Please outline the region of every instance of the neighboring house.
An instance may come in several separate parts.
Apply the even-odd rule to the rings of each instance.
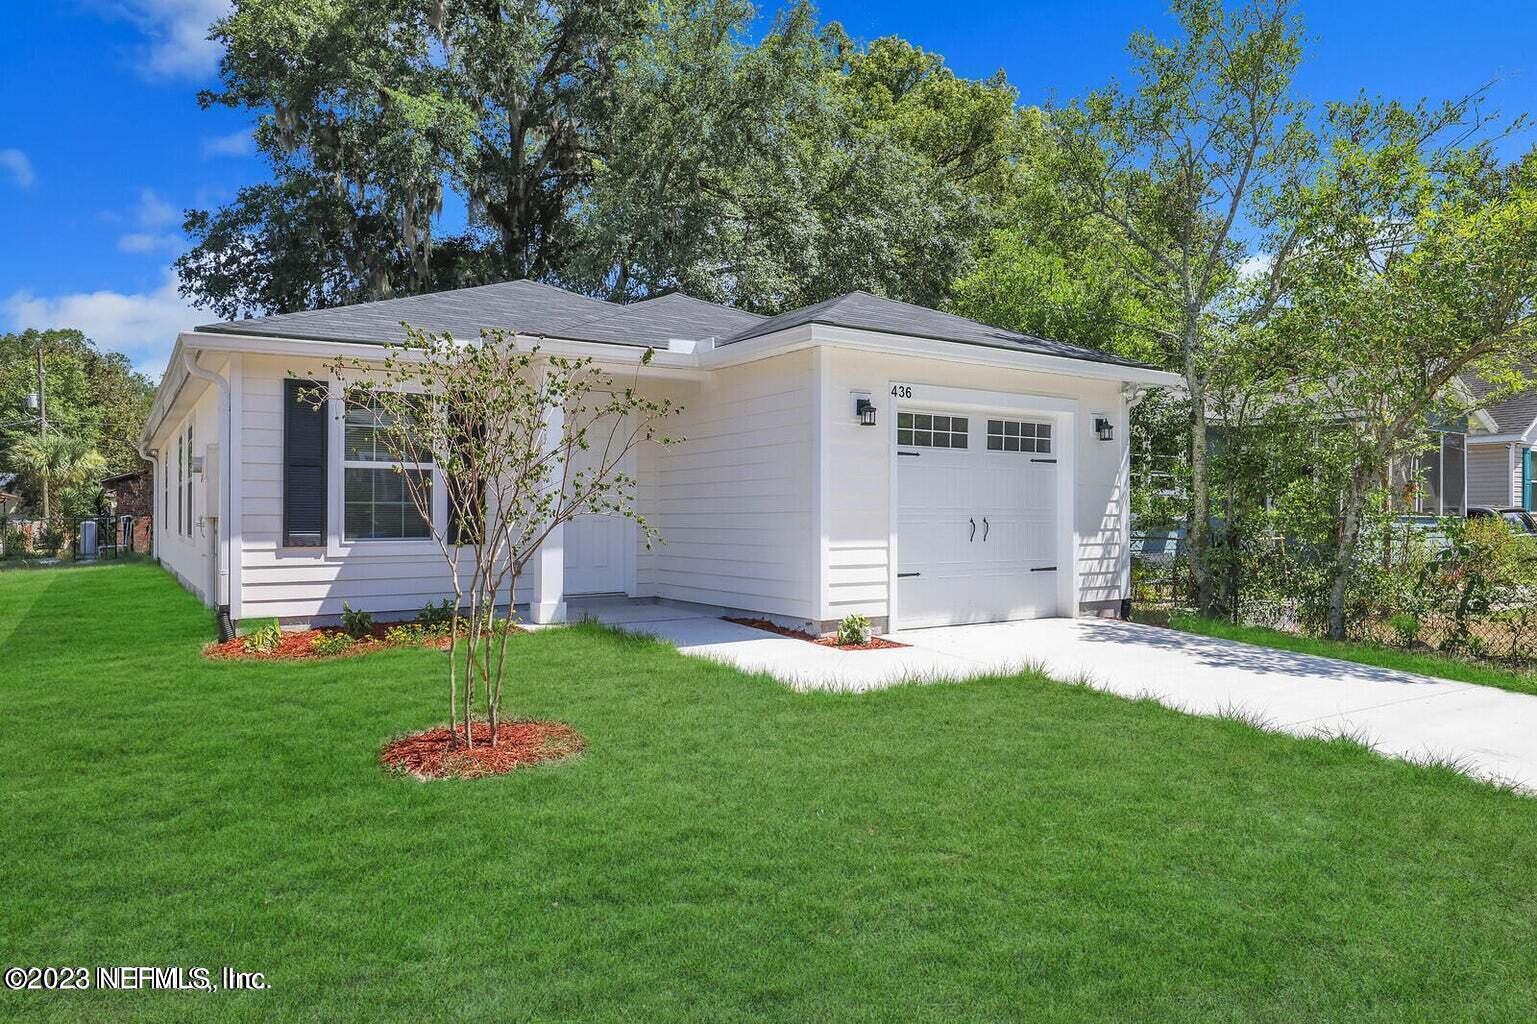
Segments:
[[[16,490],[16,474],[0,474],[0,519],[7,518],[17,513],[24,502],[23,496]]]
[[[1537,385],[1512,397],[1489,405],[1483,410],[1485,417],[1479,428],[1468,435],[1468,498],[1471,505],[1537,509],[1537,455]],[[1469,388],[1480,398],[1492,390],[1480,381],[1469,381]],[[1537,363],[1524,368],[1527,376],[1537,379]]]
[[[1041,616],[1116,614],[1128,592],[1128,413],[1141,388],[1178,385],[1179,377],[1092,350],[996,329],[967,319],[859,292],[770,318],[674,294],[626,305],[611,304],[532,282],[517,282],[206,326],[180,334],[140,443],[155,467],[156,549],[162,562],[211,605],[226,607],[231,617],[331,622],[345,603],[383,617],[406,617],[448,593],[447,568],[413,512],[379,488],[381,464],[344,459],[342,419],[305,408],[294,391],[339,357],[380,358],[382,345],[403,340],[401,322],[470,339],[486,326],[513,329],[547,353],[589,356],[656,398],[671,397],[685,410],[667,426],[684,444],[640,447],[632,456],[639,508],[663,540],[646,551],[633,523],[617,517],[583,516],[555,533],[520,579],[516,598],[533,621],[559,621],[569,597],[604,593],[687,602],[752,613],[824,631],[855,611],[888,628]]]

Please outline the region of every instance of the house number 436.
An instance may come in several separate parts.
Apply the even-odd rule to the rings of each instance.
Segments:
[[[901,399],[909,399],[913,397],[913,387],[910,385],[898,384],[892,386],[890,390],[890,396]]]

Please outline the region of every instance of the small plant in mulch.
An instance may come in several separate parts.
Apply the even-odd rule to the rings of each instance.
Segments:
[[[491,742],[491,727],[484,721],[473,722],[472,744],[465,744],[462,730],[442,726],[394,739],[384,745],[379,754],[380,763],[389,771],[426,781],[440,779],[475,779],[571,757],[586,749],[586,738],[565,723],[520,720],[500,722],[497,728],[495,746]]]
[[[866,616],[852,612],[842,620],[836,635],[837,642],[840,647],[845,646],[858,647],[868,644],[872,636],[872,629],[870,621]]]
[[[863,651],[904,648],[909,645],[871,635],[862,643],[845,643],[840,636],[818,637],[803,631],[780,625],[769,620],[756,618],[741,618],[724,616],[725,621],[832,648],[844,651]]]

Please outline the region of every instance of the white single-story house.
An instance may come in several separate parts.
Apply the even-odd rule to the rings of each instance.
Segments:
[[[156,553],[183,584],[234,620],[275,617],[286,623],[333,622],[345,603],[384,618],[406,618],[449,593],[446,566],[415,513],[369,480],[378,467],[344,458],[341,416],[310,410],[290,394],[304,380],[322,380],[338,357],[372,358],[405,338],[401,323],[471,339],[486,327],[506,328],[550,354],[589,356],[685,407],[667,426],[685,442],[633,452],[637,507],[662,537],[649,551],[628,519],[586,515],[555,532],[520,580],[516,598],[531,621],[560,621],[572,596],[605,594],[692,603],[756,615],[823,633],[854,612],[885,629],[1034,617],[1119,614],[1128,595],[1128,412],[1146,388],[1178,385],[1177,376],[1101,352],[1002,330],[946,313],[858,292],[770,318],[676,294],[620,306],[527,280],[341,307],[205,325],[179,335],[140,443],[155,472]]]
[[[1519,507],[1530,510],[1537,509],[1537,434],[1537,386],[1505,399],[1485,406],[1474,428],[1467,436],[1468,500],[1472,506]],[[1468,382],[1469,388],[1479,397],[1490,394],[1490,387],[1474,378]],[[1523,368],[1528,376],[1537,377],[1537,364]]]

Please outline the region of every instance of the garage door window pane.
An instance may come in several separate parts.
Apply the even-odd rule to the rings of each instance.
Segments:
[[[1051,452],[1051,428],[1049,424],[1033,421],[988,420],[987,448],[991,451],[1016,452],[1034,454],[1046,454]]]
[[[900,446],[963,449],[968,447],[969,418],[964,417],[917,413],[899,413],[897,421],[897,441]]]

